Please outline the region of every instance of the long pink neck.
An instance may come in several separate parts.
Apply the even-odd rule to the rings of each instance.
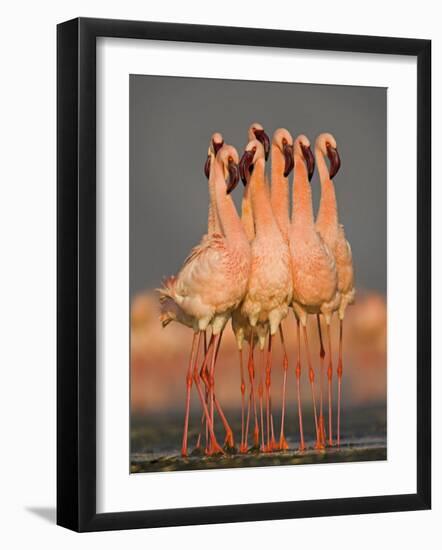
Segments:
[[[312,200],[312,193],[304,160],[299,154],[295,154],[294,180],[293,191],[293,201],[292,222],[293,226],[303,226],[305,229],[314,228],[314,218]]]
[[[320,230],[324,230],[328,227],[337,228],[339,223],[338,218],[338,212],[337,203],[334,185],[329,176],[329,173],[327,165],[325,161],[324,155],[320,149],[316,146],[315,153],[321,186],[321,195],[319,208],[316,222]]]
[[[271,149],[272,153],[271,174],[271,203],[275,219],[283,235],[287,238],[289,225],[289,187],[288,178],[284,177],[285,161],[284,156],[281,151],[276,145],[272,144]]]
[[[248,246],[248,241],[245,234],[241,221],[238,216],[235,206],[231,197],[226,192],[226,184],[222,166],[217,160],[215,168],[215,179],[214,183],[215,187],[216,205],[217,212],[222,232],[231,246],[238,247],[244,245]]]
[[[273,213],[268,188],[265,179],[265,162],[263,158],[259,158],[255,163],[254,169],[251,176],[250,183],[252,199],[252,204],[255,226],[256,236],[267,234],[274,231],[279,231]]]
[[[214,179],[209,177],[209,181],[208,185],[209,191],[209,198],[208,221],[208,234],[221,233],[221,228],[220,223],[218,217],[216,206],[216,191]],[[212,163],[214,163],[216,159],[212,158]]]
[[[241,219],[244,230],[249,241],[253,240],[255,236],[255,231],[253,213],[251,197],[250,184],[250,176],[244,191],[242,202],[242,208]]]

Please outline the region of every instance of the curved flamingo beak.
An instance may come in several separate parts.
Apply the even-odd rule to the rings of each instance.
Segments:
[[[305,145],[304,146],[301,142],[301,147],[304,158],[306,162],[309,182],[310,181],[311,181],[314,171],[315,165],[315,159],[310,147]]]
[[[330,163],[329,174],[330,179],[332,179],[336,175],[340,168],[341,164],[341,162],[339,154],[337,150],[337,148],[333,148],[328,142],[326,146],[327,150],[327,155],[329,159]]]
[[[247,183],[247,175],[251,173],[250,167],[251,168],[254,155],[254,151],[249,151],[245,150],[243,154],[240,161],[239,166],[239,173],[244,185],[248,184]]]
[[[254,132],[255,136],[258,141],[260,141],[264,148],[265,156],[265,160],[267,161],[269,155],[270,147],[270,141],[269,137],[263,129],[255,129]]]
[[[283,149],[284,159],[285,157],[284,177],[288,177],[288,176],[293,169],[294,165],[293,145],[289,145],[288,143],[285,143]]]
[[[209,179],[210,171],[211,160],[211,156],[209,154],[204,165],[204,172],[207,179]]]
[[[238,165],[233,161],[229,161],[228,166],[228,170],[229,176],[227,182],[227,194],[229,194],[234,190],[238,183],[239,179]]]

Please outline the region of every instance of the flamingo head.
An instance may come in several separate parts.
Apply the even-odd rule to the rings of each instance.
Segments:
[[[223,146],[224,142],[222,134],[218,132],[212,134],[209,145],[207,158],[204,167],[204,172],[207,179],[209,179],[211,161],[212,157],[216,155],[221,147]]]
[[[269,155],[270,147],[270,140],[262,125],[256,122],[251,124],[248,130],[248,140],[250,141],[256,139],[263,145],[265,154],[265,160],[267,160]]]
[[[314,156],[311,150],[310,143],[309,139],[305,135],[301,134],[296,138],[294,146],[294,155],[302,157],[305,162],[307,168],[308,178],[310,182],[314,172],[315,165],[315,161]]]
[[[219,161],[222,165],[227,186],[226,194],[230,194],[235,188],[239,180],[239,176],[238,169],[239,158],[238,154],[236,150],[233,146],[229,145],[223,145],[219,150],[216,156],[217,161]]]
[[[257,139],[253,139],[248,143],[240,161],[239,166],[239,172],[244,185],[246,185],[247,181],[253,170],[254,164],[260,159],[264,160],[265,156],[265,150],[261,142]]]
[[[278,148],[281,152],[285,158],[284,177],[288,177],[294,166],[294,160],[293,139],[291,135],[287,130],[283,128],[279,128],[273,135],[272,144]]]
[[[333,135],[329,133],[321,133],[316,140],[316,148],[320,150],[323,155],[328,157],[329,161],[329,176],[331,180],[336,175],[340,168],[341,162],[337,147],[336,141]]]

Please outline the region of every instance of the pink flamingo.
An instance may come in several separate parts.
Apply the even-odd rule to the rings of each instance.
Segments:
[[[272,160],[271,167],[271,203],[274,216],[281,233],[286,241],[289,242],[289,228],[290,224],[289,209],[289,182],[288,177],[294,166],[293,151],[293,139],[290,133],[285,128],[279,128],[274,132],[272,140],[271,149]],[[288,365],[288,359],[282,325],[282,322],[279,327],[281,342],[283,350],[283,384],[281,425],[279,447],[282,450],[287,450],[288,446],[284,432],[284,426],[286,402],[286,388]]]
[[[332,180],[339,170],[341,162],[337,149],[335,138],[329,133],[323,133],[318,136],[315,145],[315,152],[321,185],[321,198],[316,223],[316,228],[333,255],[336,263],[339,296],[340,300],[337,308],[340,322],[339,341],[339,355],[337,372],[338,377],[337,436],[337,445],[340,446],[340,420],[342,373],[343,369],[342,354],[343,322],[347,306],[353,303],[355,298],[354,277],[351,248],[346,238],[344,228],[339,222],[338,209],[334,185]],[[328,377],[329,423],[329,444],[333,445],[332,428],[332,356],[330,326],[328,323],[327,329],[329,361],[327,373]],[[330,169],[328,169],[325,160],[326,154],[330,163]],[[318,317],[318,326],[320,326]]]
[[[329,324],[338,297],[337,290],[337,277],[334,259],[321,237],[315,229],[310,181],[314,170],[314,158],[310,148],[310,142],[304,135],[300,135],[295,141],[294,151],[295,171],[293,191],[293,202],[292,223],[290,229],[290,247],[292,263],[293,283],[293,306],[298,326],[298,346],[300,345],[299,322],[302,326],[309,371],[309,378],[311,386],[316,435],[316,448],[323,448],[317,417],[314,384],[315,375],[311,360],[306,329],[308,314],[322,313]],[[298,347],[298,360],[296,369],[298,404],[301,443],[299,448],[304,451],[305,447],[303,434],[300,389],[300,377],[301,371],[300,352]]]
[[[291,299],[292,283],[289,248],[281,233],[273,215],[268,188],[265,179],[265,153],[262,144],[257,140],[252,140],[248,144],[240,162],[240,172],[244,182],[253,167],[249,182],[255,228],[255,237],[251,244],[252,262],[247,292],[241,307],[241,312],[248,320],[253,332],[256,330],[261,352],[261,372],[259,388],[262,449],[269,451],[276,448],[271,422],[270,400],[271,350],[272,338],[278,329],[282,320],[286,317]],[[266,399],[267,445],[264,444],[263,399],[263,366],[265,339],[269,331],[269,338],[266,367]]]
[[[241,382],[241,437],[240,452],[245,453],[248,449],[247,445],[250,408],[254,411],[255,424],[254,431],[254,447],[259,449],[259,430],[257,416],[256,403],[254,391],[254,380],[255,376],[253,352],[256,341],[256,334],[253,334],[247,317],[242,314],[240,305],[232,314],[232,328],[236,339],[239,355],[240,372]],[[242,201],[242,207],[241,220],[249,242],[253,240],[255,236],[255,231],[250,190],[250,173],[244,175],[245,185]],[[248,132],[248,140],[258,139],[263,146],[266,159],[269,151],[270,141],[266,132],[261,124],[256,122],[250,125]],[[247,421],[245,425],[245,393],[246,389],[245,382],[243,360],[243,344],[245,340],[250,343],[247,369],[249,376],[249,383],[250,387],[249,394],[247,416]]]
[[[251,261],[250,247],[233,202],[229,194],[238,183],[238,154],[232,146],[222,145],[210,167],[210,178],[214,180],[216,209],[223,234],[214,234],[204,237],[199,245],[194,247],[177,276],[167,278],[161,291],[163,303],[163,315],[167,315],[167,307],[173,302],[185,315],[185,320],[190,320],[194,333],[186,381],[186,406],[182,452],[185,457],[187,453],[187,437],[192,379],[192,365],[196,363],[201,337],[210,325],[212,334],[206,356],[210,355],[209,384],[209,410],[201,390],[198,371],[193,376],[207,422],[210,439],[209,455],[222,450],[216,439],[213,426],[214,394],[214,369],[217,349],[221,334],[232,312],[242,300],[246,290]]]

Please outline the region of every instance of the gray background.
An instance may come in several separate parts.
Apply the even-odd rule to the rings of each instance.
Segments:
[[[338,199],[340,220],[344,225],[353,251],[357,288],[386,292],[386,107],[387,90],[383,88],[338,86],[130,75],[130,287],[131,296],[142,290],[158,287],[163,277],[177,272],[191,247],[197,243],[207,228],[208,191],[203,169],[210,137],[214,131],[220,131],[228,143],[235,145],[240,156],[247,141],[247,129],[252,122],[261,122],[270,137],[276,128],[285,127],[295,136],[305,132],[313,144],[317,134],[326,131],[332,132],[336,138],[342,162],[340,171],[334,180]],[[316,209],[319,201],[320,187],[316,170],[312,182]],[[242,186],[237,186],[235,201],[240,202]]]

